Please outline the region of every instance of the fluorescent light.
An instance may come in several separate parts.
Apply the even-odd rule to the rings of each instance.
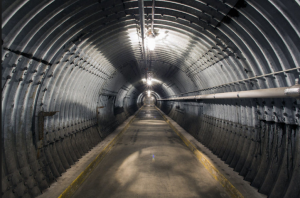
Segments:
[[[156,79],[153,79],[152,77],[152,81],[154,81],[158,83],[160,83],[162,82]]]
[[[149,80],[152,82],[149,84],[158,83],[162,83],[162,81],[152,78],[151,79],[147,79],[143,78],[144,79],[140,79],[144,82],[142,83],[147,83],[147,85]]]
[[[150,85],[152,85],[152,81],[151,80],[147,80],[147,84]]]
[[[148,46],[149,50],[152,50],[150,51],[154,50],[155,46],[155,39],[154,38],[150,38],[149,36],[148,41]]]

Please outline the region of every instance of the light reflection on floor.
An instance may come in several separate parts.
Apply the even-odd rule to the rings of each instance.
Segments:
[[[74,196],[78,198],[86,197],[125,198],[196,198],[202,197],[205,198],[213,198],[217,197],[224,198],[228,197],[221,185],[214,179],[175,133],[163,119],[155,108],[151,107],[144,107],[138,114],[125,133],[120,138],[117,143],[110,152],[98,166],[91,175]]]

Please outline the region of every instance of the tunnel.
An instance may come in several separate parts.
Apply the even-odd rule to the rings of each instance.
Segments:
[[[2,198],[31,197],[224,197],[249,197],[300,198],[300,94],[299,76],[300,72],[300,0],[43,0],[2,0],[2,142]],[[72,170],[84,163],[88,164],[78,173]],[[64,180],[69,174],[75,179]],[[91,193],[102,190],[97,196]]]

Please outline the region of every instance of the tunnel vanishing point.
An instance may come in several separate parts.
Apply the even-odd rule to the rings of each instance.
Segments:
[[[31,197],[58,197],[50,192],[58,192],[59,197],[246,197],[300,198],[300,87],[298,83],[300,72],[300,0],[93,0],[2,0],[2,112],[1,116],[2,146],[2,198]],[[251,189],[256,195],[248,196]]]

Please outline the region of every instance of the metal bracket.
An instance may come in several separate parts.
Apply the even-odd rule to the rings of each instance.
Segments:
[[[39,136],[39,140],[42,140],[44,137],[44,118],[48,116],[52,116],[56,114],[56,112],[60,112],[59,111],[49,112],[40,111],[38,114],[38,126]]]
[[[99,118],[99,116],[98,118],[99,112],[99,110],[100,108],[104,108],[104,106],[100,106],[98,107],[96,107],[96,111],[97,113],[96,118],[97,116],[97,123]]]

